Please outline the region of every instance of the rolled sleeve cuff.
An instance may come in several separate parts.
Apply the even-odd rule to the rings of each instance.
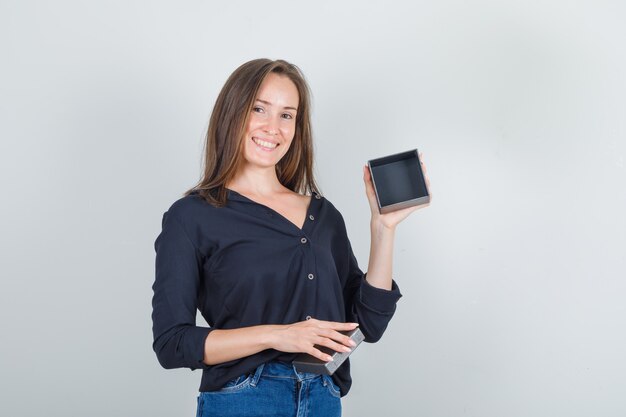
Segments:
[[[189,351],[185,353],[185,357],[190,358],[191,362],[189,365],[192,369],[205,369],[210,366],[204,363],[205,345],[206,338],[213,329],[211,328],[195,326],[189,329],[185,337],[188,339],[184,345],[188,347]]]
[[[359,298],[362,305],[373,311],[383,314],[391,314],[395,311],[396,303],[402,296],[402,295],[396,282],[392,279],[392,286],[391,290],[388,290],[375,287],[369,284],[366,279],[367,274],[365,274],[362,281],[360,289],[360,296]]]

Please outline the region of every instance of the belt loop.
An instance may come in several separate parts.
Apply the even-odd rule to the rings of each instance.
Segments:
[[[297,380],[301,382],[302,381],[304,380],[303,375],[303,373],[301,373],[296,369],[295,365],[292,364],[292,368]]]
[[[262,364],[258,366],[251,380],[250,385],[254,387],[256,386],[260,378],[265,364]]]

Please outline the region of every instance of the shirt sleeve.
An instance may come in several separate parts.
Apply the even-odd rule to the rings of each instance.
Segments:
[[[375,343],[381,338],[396,310],[396,304],[402,295],[396,282],[392,279],[392,289],[388,290],[375,287],[369,284],[366,279],[367,274],[362,272],[358,265],[346,232],[345,237],[346,250],[348,258],[348,280],[344,289],[344,296],[346,308],[346,321],[358,322],[360,329],[363,333],[366,342]],[[345,223],[343,226],[345,231]]]
[[[161,365],[167,369],[185,367],[195,369],[209,367],[203,362],[205,340],[212,328],[196,326],[195,322],[201,274],[202,256],[189,238],[178,219],[169,211],[163,214],[162,230],[155,242],[156,259],[155,270],[155,281],[153,285],[152,311],[153,331],[153,349]]]

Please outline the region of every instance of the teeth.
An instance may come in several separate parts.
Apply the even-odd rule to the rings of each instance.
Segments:
[[[270,148],[272,149],[276,147],[277,145],[277,144],[270,142],[264,141],[257,138],[253,138],[253,139],[257,144],[266,148]]]

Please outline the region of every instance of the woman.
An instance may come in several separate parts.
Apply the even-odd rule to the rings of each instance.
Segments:
[[[371,249],[367,275],[360,271],[350,245],[342,216],[331,203],[320,195],[314,179],[308,86],[296,66],[281,60],[257,59],[244,64],[229,77],[216,102],[206,136],[205,171],[202,180],[169,208],[163,217],[162,231],[156,240],[156,278],[153,287],[153,347],[163,368],[184,367],[203,370],[198,399],[198,416],[254,415],[293,416],[304,412],[311,416],[340,416],[340,397],[346,395],[351,385],[349,359],[331,377],[297,372],[290,363],[299,352],[306,352],[324,361],[331,358],[314,346],[325,346],[339,352],[350,351],[354,344],[342,332],[359,326],[368,342],[376,342],[382,335],[401,295],[391,276],[392,249],[396,225],[418,207],[380,215],[368,170],[364,167],[364,179],[371,210]],[[200,311],[210,328],[195,325],[196,309]]]

